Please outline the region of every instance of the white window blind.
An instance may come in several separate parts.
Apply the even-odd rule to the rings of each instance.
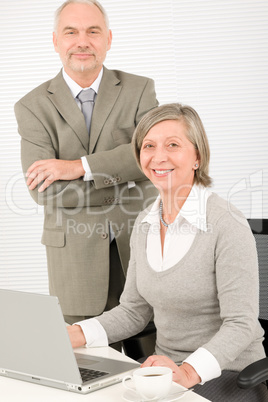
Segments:
[[[165,0],[103,0],[102,4],[107,10],[113,35],[113,43],[105,64],[109,68],[121,69],[133,73],[149,76],[155,80],[157,94],[160,103],[179,102],[193,106],[200,114],[208,134],[211,148],[211,175],[214,180],[213,190],[236,205],[249,218],[268,218],[268,165],[267,161],[268,141],[267,129],[268,125],[268,50],[268,2],[255,0]],[[20,165],[20,139],[13,111],[14,103],[33,88],[56,75],[62,66],[53,48],[52,37],[54,11],[63,2],[56,0],[37,1],[33,0],[11,0],[0,4],[0,19],[3,32],[0,40],[1,46],[0,139],[0,287],[47,293],[48,289],[45,248],[40,244],[43,222],[43,209],[32,201],[25,184]]]

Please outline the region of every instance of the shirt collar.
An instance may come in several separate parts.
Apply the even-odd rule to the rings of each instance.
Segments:
[[[92,84],[91,86],[87,88],[83,88],[79,85],[66,73],[64,69],[62,69],[62,71],[63,77],[71,92],[74,98],[78,97],[76,96],[82,91],[80,90],[85,90],[89,88],[92,88],[96,93],[97,95],[99,88],[99,87],[103,74],[103,68],[102,68],[97,78]]]
[[[192,225],[201,230],[207,232],[207,221],[206,217],[207,205],[207,201],[211,193],[207,188],[194,184],[189,195],[186,200],[183,206],[177,216],[173,224],[179,224],[181,217],[188,221]],[[153,204],[151,209],[142,221],[142,223],[156,224],[157,222],[159,225],[159,216],[160,194]]]

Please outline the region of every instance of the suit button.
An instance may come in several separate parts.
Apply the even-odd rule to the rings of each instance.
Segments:
[[[116,182],[117,182],[121,181],[121,177],[116,177]]]
[[[103,239],[107,239],[108,235],[108,234],[103,232],[101,235],[102,240]]]

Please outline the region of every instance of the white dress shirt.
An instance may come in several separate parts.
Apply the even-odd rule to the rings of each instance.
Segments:
[[[148,222],[150,226],[147,238],[147,243],[146,248],[148,261],[152,269],[156,271],[163,271],[168,269],[180,261],[186,254],[190,248],[195,238],[197,230],[207,231],[206,212],[207,200],[211,193],[208,189],[201,186],[194,185],[187,199],[173,223],[168,226],[165,238],[163,256],[161,250],[160,227],[159,211],[160,195],[155,201],[150,211],[143,220],[143,222]],[[191,354],[185,361],[193,367],[201,378],[203,383],[217,377],[222,373],[218,362],[214,356],[208,351],[201,347]],[[95,318],[84,321],[78,322],[82,329],[86,338],[87,346],[108,346],[107,334],[99,322]]]

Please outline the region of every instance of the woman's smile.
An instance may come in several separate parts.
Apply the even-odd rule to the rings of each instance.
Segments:
[[[162,176],[167,175],[175,169],[158,170],[154,169],[153,170],[155,173],[155,175]]]

